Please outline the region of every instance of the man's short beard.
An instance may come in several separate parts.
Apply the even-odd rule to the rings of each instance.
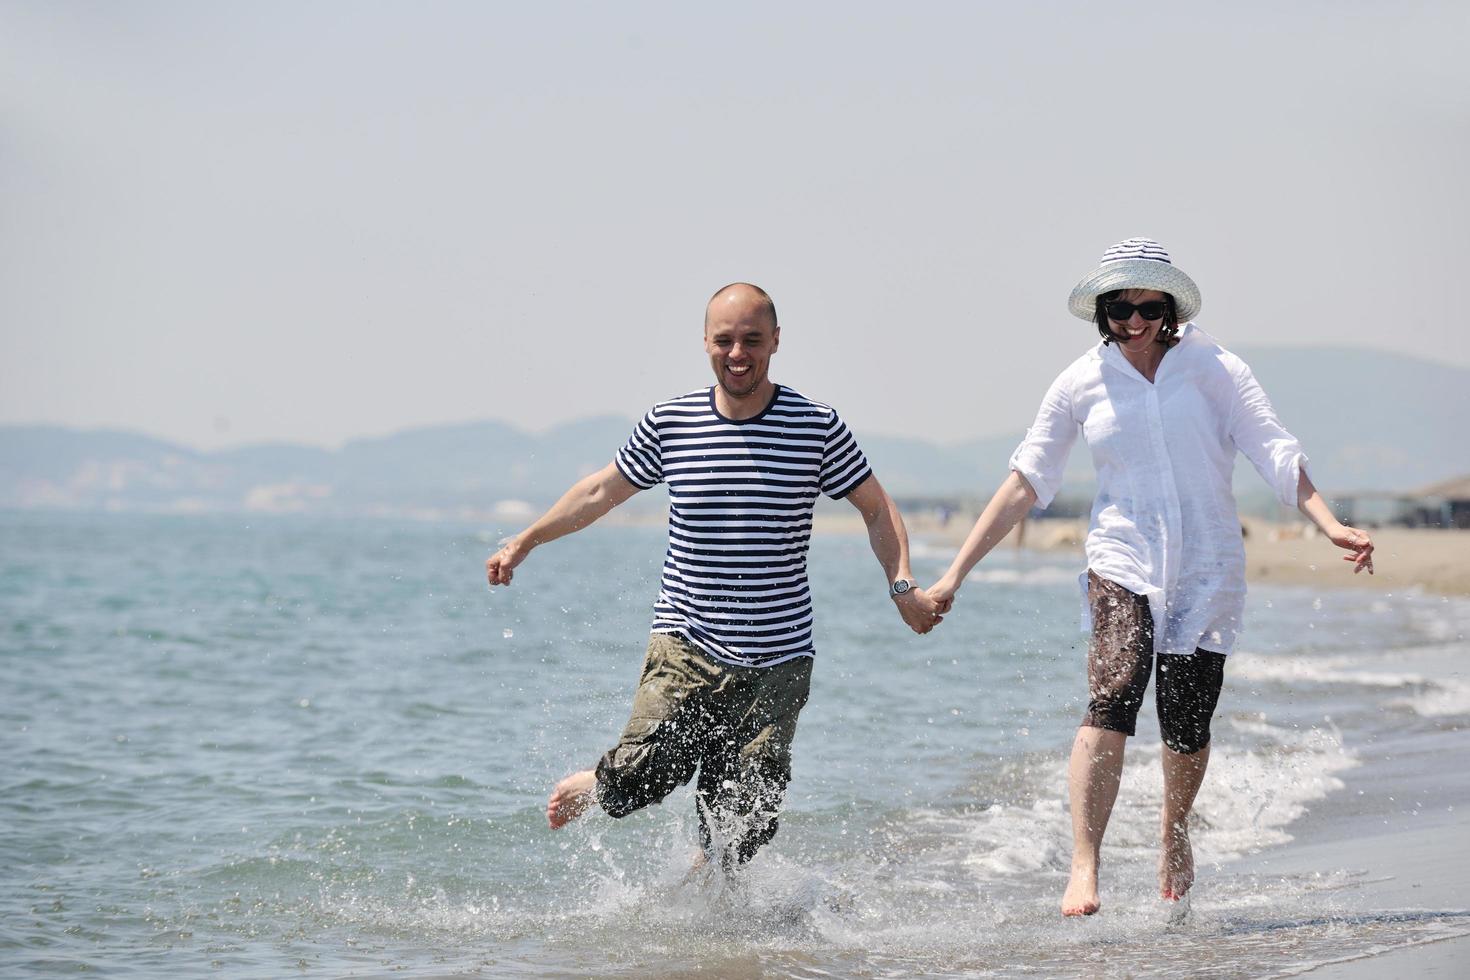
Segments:
[[[737,398],[747,397],[753,394],[758,389],[761,382],[759,378],[755,379],[748,389],[742,391],[732,388],[723,373],[719,379],[720,386],[729,396]]]

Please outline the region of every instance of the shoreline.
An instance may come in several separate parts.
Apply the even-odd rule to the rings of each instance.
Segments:
[[[1470,596],[1470,531],[1441,529],[1379,528],[1368,529],[1375,543],[1375,574],[1354,574],[1339,557],[1345,553],[1331,544],[1311,525],[1244,519],[1247,584],[1272,584],[1360,589],[1390,594],[1416,588],[1442,595]],[[1017,530],[995,547],[1077,555],[1080,569],[1087,526],[1086,519],[1046,519],[1029,521]],[[957,515],[943,525],[928,515],[904,516],[911,537],[943,549],[958,549],[973,524],[974,515]],[[818,513],[813,534],[867,533],[860,517]]]
[[[1343,775],[1344,787],[1322,801],[1294,826],[1294,840],[1228,864],[1230,874],[1310,877],[1345,871],[1355,880],[1347,887],[1353,901],[1340,913],[1345,922],[1377,923],[1402,930],[1399,939],[1323,961],[1291,965],[1276,975],[1341,980],[1373,980],[1385,976],[1459,977],[1470,958],[1470,903],[1466,902],[1461,871],[1470,853],[1470,772],[1441,769],[1438,808],[1420,811],[1407,803],[1422,791],[1413,782],[1422,776],[1422,766],[1450,748],[1438,739],[1427,745],[1422,735],[1382,744],[1371,741],[1359,747],[1362,766]],[[1465,729],[1454,725],[1447,732],[1463,737]]]

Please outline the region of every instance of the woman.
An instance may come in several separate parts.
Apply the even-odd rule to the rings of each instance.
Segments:
[[[1163,742],[1164,798],[1161,817],[1160,896],[1171,901],[1183,898],[1195,878],[1187,819],[1209,759],[1210,721],[1222,686],[1224,662],[1240,629],[1245,594],[1244,549],[1231,483],[1235,452],[1243,452],[1285,505],[1296,507],[1361,570],[1372,571],[1370,536],[1338,523],[1314,488],[1299,443],[1281,425],[1248,367],[1191,322],[1201,306],[1199,289],[1155,241],[1131,238],[1106,250],[1101,263],[1077,285],[1068,301],[1072,314],[1095,323],[1102,341],[1064,370],[1045,395],[1034,424],[1010,460],[1011,472],[985,509],[947,572],[928,592],[945,612],[968,573],[1033,506],[1048,507],[1060,486],[1067,459],[1079,430],[1092,454],[1098,486],[1086,542],[1087,570],[1081,577],[1084,620],[1092,629],[1088,652],[1089,701],[1072,749],[1069,780],[1074,846],[1070,880],[1061,904],[1065,916],[1097,912],[1099,851],[1122,773],[1123,751],[1156,662],[1155,694]]]

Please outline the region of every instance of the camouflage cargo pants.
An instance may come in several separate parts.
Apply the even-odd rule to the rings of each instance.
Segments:
[[[778,813],[790,775],[790,750],[799,713],[808,698],[813,658],[803,656],[769,667],[744,667],[715,660],[675,633],[651,635],[630,719],[616,746],[602,757],[596,768],[599,804],[610,816],[621,817],[658,801],[699,773],[696,794],[701,839],[706,852],[727,868],[750,859],[778,830]]]

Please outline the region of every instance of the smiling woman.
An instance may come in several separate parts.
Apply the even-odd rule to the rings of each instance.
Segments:
[[[1103,294],[1097,298],[1097,321],[1104,345],[1115,341],[1126,357],[1151,383],[1166,351],[1176,343],[1178,326],[1173,311],[1173,299],[1166,293],[1148,289],[1127,289]]]
[[[1115,341],[1131,364],[1151,382],[1165,352],[1176,343],[1179,323],[1192,321],[1201,308],[1200,292],[1190,277],[1173,265],[1163,248],[1149,239],[1130,239],[1108,248],[1098,269],[1081,281],[1069,299],[1069,308],[1079,317],[1093,319],[1105,346]]]
[[[1194,883],[1194,863],[1187,822],[1209,761],[1210,721],[1220,696],[1226,659],[1242,627],[1245,593],[1245,559],[1230,482],[1236,451],[1245,453],[1285,507],[1295,505],[1336,545],[1348,550],[1356,571],[1371,570],[1372,543],[1364,532],[1345,527],[1332,516],[1307,475],[1305,453],[1281,424],[1248,367],[1191,322],[1201,307],[1199,289],[1157,242],[1131,238],[1112,247],[1072,291],[1068,306],[1077,317],[1095,322],[1102,341],[1063,371],[1046,394],[1033,425],[1011,459],[1011,470],[951,565],[929,593],[945,610],[972,567],[1033,507],[1048,507],[1061,485],[1066,460],[1080,432],[1091,451],[1099,485],[1086,545],[1088,567],[1079,578],[1083,620],[1091,631],[1087,667],[1089,698],[1073,747],[1068,773],[1074,848],[1070,881],[1061,903],[1065,915],[1087,915],[1099,910],[1098,879],[1101,843],[1118,791],[1124,752],[1151,676],[1161,730],[1164,785],[1158,882],[1161,898],[1180,901]]]

